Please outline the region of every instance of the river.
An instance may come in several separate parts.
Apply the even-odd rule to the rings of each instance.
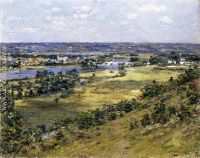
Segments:
[[[42,68],[32,68],[34,69],[21,70],[17,70],[13,71],[5,72],[0,73],[0,80],[10,80],[21,79],[32,78],[36,77],[36,74],[38,70],[42,70],[41,69]],[[77,70],[79,73],[82,70],[80,66],[76,65],[72,65],[74,66],[44,66],[42,69],[43,70],[46,70],[50,72],[54,72],[56,75],[59,72],[64,72],[62,73],[68,72],[72,70]],[[102,70],[109,69],[117,69],[119,65],[122,62],[105,62],[107,63],[100,64],[98,65],[98,69]],[[127,65],[130,63],[128,62],[123,62]]]
[[[19,70],[12,71],[0,73],[0,80],[10,80],[19,79],[32,78],[36,77],[36,74],[38,70],[37,68],[35,69]],[[54,72],[55,74],[59,72],[64,72],[62,73],[68,72],[75,69],[75,70],[79,71],[81,70],[80,66],[47,66],[42,69],[42,70],[46,70],[50,72]]]

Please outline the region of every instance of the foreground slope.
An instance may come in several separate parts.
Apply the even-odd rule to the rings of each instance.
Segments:
[[[42,157],[57,157],[80,158],[148,158],[153,157],[151,158],[192,157],[200,157],[200,96],[199,98],[200,87],[199,72],[197,73],[189,70],[184,74],[179,76],[179,78],[175,81],[169,81],[159,93],[158,95],[152,95],[154,91],[140,100],[140,107],[135,111],[131,112],[120,118],[100,126],[93,127],[86,130],[80,130],[76,140],[72,142],[69,142],[64,145],[58,146],[53,150],[38,155]]]

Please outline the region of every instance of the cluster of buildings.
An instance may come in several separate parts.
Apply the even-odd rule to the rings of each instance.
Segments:
[[[31,55],[27,57],[28,56],[22,57],[24,56],[14,57],[9,54],[2,54],[0,58],[0,62],[1,66],[8,66],[6,67],[12,66],[14,67],[18,65],[23,66],[32,66],[45,65],[62,64],[68,64],[72,63],[77,62],[81,59],[79,58],[81,57],[71,58],[67,56],[61,56],[57,55],[53,56],[47,56],[49,55],[43,56]]]

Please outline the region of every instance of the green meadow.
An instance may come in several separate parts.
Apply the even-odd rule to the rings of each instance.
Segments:
[[[76,115],[77,112],[90,110],[100,108],[104,105],[109,104],[116,103],[121,101],[138,97],[141,93],[140,89],[147,83],[151,82],[155,80],[162,82],[169,80],[170,77],[176,77],[181,71],[169,70],[162,70],[156,69],[153,65],[148,67],[140,67],[128,68],[126,76],[122,77],[116,77],[117,71],[112,71],[107,70],[94,72],[96,76],[92,77],[92,73],[86,72],[80,74],[81,79],[88,81],[83,85],[77,84],[76,88],[75,88],[73,93],[69,96],[64,98],[60,98],[58,102],[55,102],[55,98],[61,94],[55,94],[48,96],[41,96],[37,97],[25,98],[21,100],[16,100],[16,110],[21,112],[22,115],[26,118],[26,122],[27,126],[33,126],[43,124],[50,124],[56,121],[68,116],[72,117]]]

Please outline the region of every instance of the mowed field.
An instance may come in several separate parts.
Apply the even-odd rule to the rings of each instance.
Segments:
[[[117,75],[117,71],[112,72],[108,70],[101,71],[97,71],[95,77],[91,77],[93,73],[81,73],[81,78],[87,81],[84,85],[77,85],[74,91],[74,93],[67,97],[59,99],[58,103],[55,102],[55,98],[61,94],[56,94],[49,96],[43,96],[30,98],[26,98],[22,100],[16,100],[16,109],[26,118],[26,122],[27,126],[33,126],[43,124],[49,124],[54,122],[54,121],[62,119],[69,116],[71,117],[75,116],[77,112],[89,110],[99,108],[106,104],[110,104],[119,102],[123,100],[135,98],[141,94],[140,89],[146,84],[155,80],[162,82],[167,81],[171,76],[176,77],[181,71],[169,70],[163,70],[153,69],[155,68],[150,66],[148,67],[143,67],[127,68],[127,75],[123,77],[114,77]]]

